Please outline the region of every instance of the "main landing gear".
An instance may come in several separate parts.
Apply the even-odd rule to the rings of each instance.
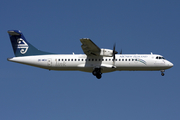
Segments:
[[[165,74],[164,75],[165,70],[161,70],[161,75],[164,76]]]
[[[102,77],[101,68],[95,68],[92,73],[93,75],[97,77],[97,79],[100,79]]]

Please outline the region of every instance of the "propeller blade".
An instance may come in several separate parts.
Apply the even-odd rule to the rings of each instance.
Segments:
[[[115,60],[115,54],[119,53],[116,51],[115,52],[115,48],[116,44],[114,44],[113,49],[113,63]]]
[[[115,51],[115,48],[116,44],[114,44],[113,49],[113,54],[117,54],[119,52]]]
[[[116,44],[114,44],[113,49],[113,69],[115,66],[115,54],[119,53],[116,51],[115,52],[115,48]]]

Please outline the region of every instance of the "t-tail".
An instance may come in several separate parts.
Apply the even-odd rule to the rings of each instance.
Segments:
[[[15,56],[18,57],[22,56],[26,56],[39,55],[51,54],[53,53],[49,53],[47,52],[41,51],[36,48],[27,41],[26,40],[24,36],[21,31],[17,30],[9,30],[8,33],[10,37],[11,42]]]

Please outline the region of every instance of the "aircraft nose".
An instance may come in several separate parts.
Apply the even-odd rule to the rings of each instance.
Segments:
[[[172,67],[173,67],[173,63],[169,62],[169,66]]]

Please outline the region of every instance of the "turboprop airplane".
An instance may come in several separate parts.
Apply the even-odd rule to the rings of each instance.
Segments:
[[[113,50],[107,49],[101,49],[89,39],[88,38],[84,38],[80,39],[82,49],[85,54],[57,54],[41,51],[36,48],[27,41],[20,30],[9,30],[8,33],[9,34],[15,57],[6,59],[9,61],[28,65],[46,69],[50,70],[69,71],[80,71],[89,72],[91,73],[99,79],[102,77],[102,73],[104,73],[116,71],[161,71],[161,75],[164,76],[164,71],[169,68],[173,67],[173,64],[164,58],[163,56],[151,53],[152,54],[121,54],[123,53],[118,54],[115,50],[115,46],[114,44]]]

